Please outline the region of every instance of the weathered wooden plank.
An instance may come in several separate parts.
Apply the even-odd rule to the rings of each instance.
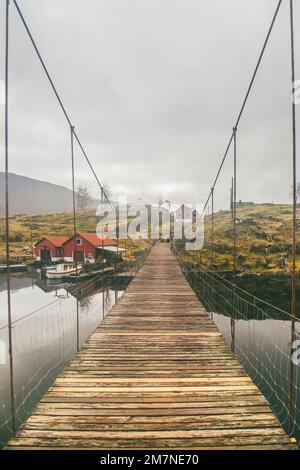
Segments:
[[[148,430],[144,431],[140,430],[136,431],[105,431],[107,432],[88,430],[90,431],[72,430],[38,430],[24,429],[19,432],[19,437],[56,439],[59,438],[73,438],[90,440],[91,439],[171,439],[184,439],[207,438],[216,439],[221,437],[226,438],[231,436],[239,438],[243,436],[265,436],[269,437],[274,436],[286,437],[284,432],[279,426],[272,428],[261,428],[221,429],[190,430],[184,429],[183,430],[153,431]]]
[[[221,449],[232,448],[238,449],[241,446],[253,446],[258,449],[260,446],[273,445],[280,446],[280,448],[289,449],[296,447],[288,442],[286,436],[263,436],[265,435],[251,436],[247,436],[220,438],[181,438],[168,439],[164,438],[150,439],[104,439],[106,438],[98,439],[64,438],[63,437],[48,439],[50,438],[35,438],[31,437],[10,439],[8,449],[13,449],[13,447],[21,448],[25,447],[30,448],[58,449],[62,448],[71,449],[116,449],[193,449],[213,449],[217,448]]]
[[[30,416],[27,421],[26,430],[32,427],[47,429],[47,426],[51,428],[53,424],[60,425],[63,429],[65,425],[77,429],[77,425],[88,426],[92,425],[93,428],[98,425],[123,425],[128,427],[142,425],[146,426],[145,430],[152,425],[157,427],[174,425],[182,426],[181,430],[188,425],[193,426],[197,429],[199,428],[199,423],[205,423],[211,426],[223,427],[232,423],[239,423],[244,427],[244,422],[246,427],[256,427],[255,424],[258,421],[267,425],[271,423],[278,426],[278,423],[272,412],[257,414],[250,414],[243,413],[239,414],[211,415],[199,415],[187,416],[183,415],[166,417],[160,416],[148,417],[142,416],[138,417],[130,416],[112,417],[92,416],[94,415],[77,417],[71,416],[50,416],[36,415]],[[255,423],[252,426],[248,423]]]
[[[78,378],[80,379],[72,378],[58,378],[54,383],[53,388],[58,387],[74,387],[72,386],[81,387],[86,386],[91,387],[95,387],[99,384],[103,384],[107,383],[112,384],[123,384],[133,383],[141,385],[149,384],[148,380],[133,377],[113,379],[114,378],[92,378]],[[220,383],[225,384],[232,384],[236,383],[241,384],[245,383],[252,384],[251,379],[246,376],[242,377],[216,377],[194,378],[151,378],[152,383],[158,385],[167,384],[178,385],[182,383],[186,386],[193,384],[216,384]]]
[[[47,394],[39,403],[78,403],[82,402],[89,403],[142,403],[180,403],[183,407],[185,403],[196,402],[201,403],[214,402],[214,404],[219,403],[224,406],[236,406],[236,401],[238,398],[240,406],[244,403],[267,404],[267,400],[255,391],[243,393],[239,391],[234,393],[229,392],[222,395],[222,401],[221,403],[219,394],[206,392],[201,394],[199,393],[195,394],[182,392],[182,394],[176,393],[166,393],[162,394],[150,393],[152,394],[117,392],[119,393],[107,393],[103,392],[95,396],[71,395],[67,396],[51,394],[52,395]]]
[[[53,416],[88,416],[86,415],[111,417],[118,416],[152,416],[179,416],[184,415],[188,416],[211,415],[223,415],[227,413],[230,414],[239,414],[244,411],[247,410],[252,413],[265,413],[271,410],[268,406],[250,406],[247,408],[248,403],[244,403],[239,407],[222,407],[222,403],[218,403],[213,406],[201,407],[195,409],[191,408],[162,408],[158,410],[156,409],[116,409],[99,409],[95,406],[88,407],[89,403],[85,402],[83,407],[81,402],[75,406],[68,407],[66,402],[62,408],[56,408],[52,407],[48,408],[42,408],[38,407],[35,412],[36,415]]]

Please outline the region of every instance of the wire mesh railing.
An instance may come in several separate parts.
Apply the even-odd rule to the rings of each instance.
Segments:
[[[269,402],[285,431],[300,442],[300,322],[289,313],[257,297],[233,284],[222,276],[200,265],[187,260],[184,251],[177,250],[173,245],[173,250],[189,283],[226,339],[231,348],[245,368],[247,372]]]
[[[0,449],[5,443],[27,418],[36,404],[40,400],[59,373],[75,355],[81,345],[103,320],[107,314],[116,303],[130,281],[137,273],[143,264],[153,244],[149,243],[147,248],[140,251],[136,250],[134,259],[128,260],[121,260],[113,266],[111,270],[103,270],[103,272],[84,282],[66,286],[61,290],[66,295],[60,295],[54,300],[43,307],[27,313],[20,317],[16,315],[11,324],[11,330],[13,350],[13,377],[10,376],[9,351],[9,326],[5,325],[0,328],[0,373],[1,377],[0,390]],[[11,395],[11,378],[13,382],[13,397]],[[13,408],[11,403],[12,397],[14,401]]]

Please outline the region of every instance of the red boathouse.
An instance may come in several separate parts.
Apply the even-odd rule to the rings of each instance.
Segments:
[[[55,262],[64,259],[64,249],[63,245],[69,238],[65,236],[59,236],[57,237],[45,237],[35,244],[35,255],[37,261],[48,262]]]
[[[94,263],[102,247],[109,247],[118,245],[113,239],[108,238],[104,239],[98,238],[97,233],[84,232],[86,233],[79,233],[72,237],[66,240],[63,245],[64,251],[64,261],[75,262],[75,250],[78,263],[79,262],[83,262]],[[75,241],[76,243],[76,251],[75,248]]]

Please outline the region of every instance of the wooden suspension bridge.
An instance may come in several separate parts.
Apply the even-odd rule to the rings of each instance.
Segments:
[[[58,377],[14,438],[8,442],[6,449],[24,450],[41,449],[243,449],[296,449],[295,440],[287,436],[271,409],[269,404],[247,374],[228,346],[221,334],[183,275],[176,259],[167,244],[157,244],[152,249],[143,266],[120,300],[84,344],[80,351]]]

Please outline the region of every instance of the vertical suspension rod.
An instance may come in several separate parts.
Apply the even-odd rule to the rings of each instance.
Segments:
[[[11,419],[13,436],[15,435],[16,429],[15,417],[16,411],[14,381],[13,345],[12,330],[12,320],[11,297],[10,261],[9,220],[9,134],[8,136],[9,128],[8,106],[9,70],[9,12],[10,0],[6,0],[5,25],[5,114],[4,118],[5,122],[5,227],[6,249],[6,274],[7,296],[8,328],[8,339],[9,361],[10,385],[11,409],[12,421]]]

